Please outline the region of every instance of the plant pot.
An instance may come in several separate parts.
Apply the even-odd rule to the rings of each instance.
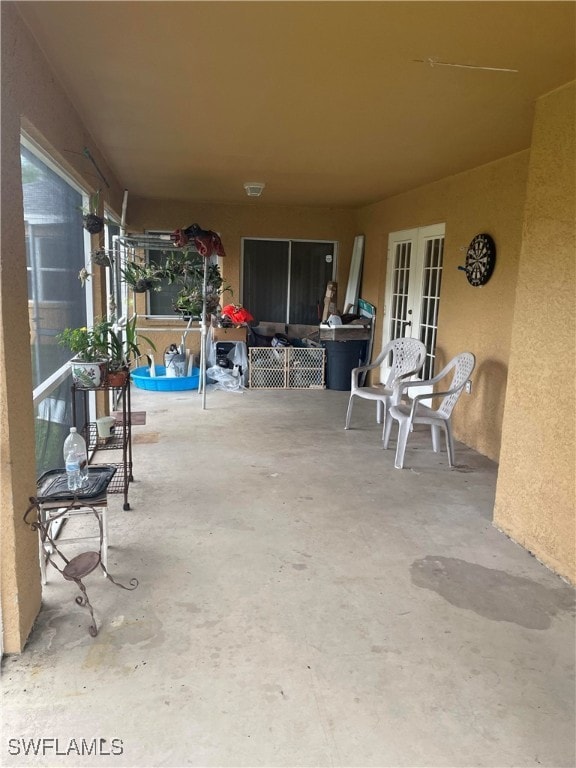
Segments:
[[[83,224],[85,229],[91,234],[97,234],[103,231],[104,227],[104,219],[96,214],[89,213],[83,216]]]
[[[108,267],[112,267],[111,261],[108,255],[105,250],[97,250],[92,253],[91,258],[93,263],[99,266]]]
[[[89,362],[72,359],[70,363],[73,381],[76,386],[82,388],[94,388],[102,386],[106,382],[108,362],[107,360]]]
[[[154,284],[153,281],[143,278],[141,278],[136,281],[132,287],[135,293],[144,293],[152,289]]]
[[[123,387],[128,379],[129,373],[128,369],[119,369],[121,370],[108,371],[106,382],[107,385],[113,387]]]

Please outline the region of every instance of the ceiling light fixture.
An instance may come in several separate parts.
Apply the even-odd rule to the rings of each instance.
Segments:
[[[260,197],[266,184],[257,182],[248,182],[243,184],[246,191],[247,196],[252,197]]]

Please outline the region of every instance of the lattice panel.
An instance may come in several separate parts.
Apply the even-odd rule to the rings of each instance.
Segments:
[[[297,389],[324,388],[325,352],[324,348],[270,348],[252,347],[250,351],[249,386],[256,389]]]

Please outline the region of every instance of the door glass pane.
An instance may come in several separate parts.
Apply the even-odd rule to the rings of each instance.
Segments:
[[[288,271],[289,247],[288,241],[273,241],[246,239],[244,243],[243,276],[243,305],[254,317],[257,322],[266,322],[287,323]]]
[[[301,324],[317,325],[321,319],[327,283],[332,279],[334,254],[334,244],[329,242],[293,242],[291,244],[289,307],[288,323]]]
[[[393,289],[391,305],[390,326],[390,339],[395,339],[404,336],[404,325],[406,321],[407,313],[407,307],[411,250],[411,242],[405,242],[396,244],[394,256],[393,277]]]
[[[435,238],[426,241],[424,260],[424,288],[422,297],[420,339],[426,346],[427,354],[421,378],[427,379],[434,376],[435,353],[438,319],[439,297],[440,293],[443,247],[443,238]]]

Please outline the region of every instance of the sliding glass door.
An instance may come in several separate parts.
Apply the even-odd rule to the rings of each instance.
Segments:
[[[266,322],[315,325],[319,323],[327,284],[335,276],[337,243],[329,241],[274,240],[245,238],[243,242],[242,303],[259,322]]]

